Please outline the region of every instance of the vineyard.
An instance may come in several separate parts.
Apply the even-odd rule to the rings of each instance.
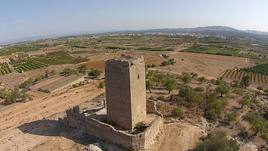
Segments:
[[[15,70],[20,73],[32,70],[39,69],[45,67],[49,66],[48,65],[44,63],[39,62],[34,60],[29,60],[21,62],[14,64],[13,65]]]
[[[12,72],[10,68],[9,67],[8,63],[1,63],[0,66],[0,75],[3,75],[8,74]]]
[[[257,65],[253,67],[241,69],[243,71],[249,72],[258,73],[266,75],[268,75],[268,64],[259,64],[261,65]]]
[[[248,72],[241,70],[226,70],[222,75],[223,78],[239,81],[245,76],[250,76],[251,80],[252,83],[261,84],[268,84],[268,76],[263,74],[258,73]]]

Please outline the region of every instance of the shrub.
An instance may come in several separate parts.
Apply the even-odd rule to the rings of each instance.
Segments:
[[[240,82],[239,86],[240,84],[240,87],[245,88],[249,86],[250,84],[250,76],[246,75],[248,76],[244,76]]]
[[[236,120],[237,116],[237,114],[235,112],[231,112],[226,114],[226,118],[228,122],[232,122]]]
[[[184,117],[184,111],[180,108],[176,108],[172,111],[172,115],[175,117],[180,118],[178,119],[183,119]]]
[[[198,77],[198,74],[196,73],[191,72],[193,73],[190,74],[193,79]]]
[[[186,96],[192,95],[193,91],[191,87],[189,86],[183,86],[179,91],[179,96],[184,97],[188,97]]]
[[[30,85],[31,87],[33,83],[33,79],[29,78],[31,79],[29,79],[25,81],[21,84],[20,83],[19,88],[24,89],[29,89],[30,87]]]
[[[134,128],[134,130],[138,133],[143,132],[147,127],[145,123],[144,122],[140,122],[136,124]]]
[[[149,90],[150,94],[151,92],[151,90],[155,84],[154,80],[150,78],[147,80],[146,81],[146,89]]]
[[[259,90],[263,90],[263,87],[258,86],[257,89]]]
[[[239,151],[240,148],[238,142],[237,144],[236,140],[231,139],[227,138],[227,137],[226,133],[219,131],[215,132],[211,133],[213,134],[209,134],[207,138],[194,149],[194,151]]]
[[[88,77],[89,76],[93,78],[96,78],[100,76],[101,72],[100,70],[96,69],[90,69],[92,70],[88,73]]]
[[[20,90],[16,88],[13,90],[5,90],[7,89],[1,90],[0,95],[1,98],[4,99],[3,104],[5,105],[9,105],[18,101],[19,99],[19,101],[23,101],[26,100],[27,96],[28,97],[25,93],[24,91],[18,91]]]
[[[165,97],[163,96],[158,96],[157,99],[161,101],[165,100]]]
[[[179,96],[184,98],[186,102],[190,104],[190,105],[194,103],[198,103],[198,104],[202,102],[203,102],[204,97],[203,96],[201,93],[194,92],[191,87],[187,86],[185,86],[181,88],[179,92]]]
[[[267,89],[265,90],[264,91],[266,96],[268,97],[268,89]]]
[[[78,67],[78,72],[81,73],[85,74],[87,69],[86,65],[82,65]]]
[[[195,90],[193,91],[202,92],[205,90],[203,87],[197,87],[193,89]]]
[[[205,116],[207,119],[215,121],[216,120],[219,118],[224,110],[226,105],[227,105],[227,102],[224,100],[219,99],[214,95],[213,94],[209,96],[206,102]]]
[[[129,147],[127,151],[137,151],[135,148],[131,147],[130,148]]]
[[[252,100],[250,97],[251,96],[246,95],[248,96],[244,96],[239,102],[241,104],[241,108],[245,107],[243,106],[248,106],[252,104],[253,101]]]
[[[166,61],[163,61],[160,66],[174,65],[176,63],[175,59],[170,59]]]
[[[65,68],[61,73],[61,75],[65,76],[69,76],[75,74],[77,74],[77,71],[75,69]]]
[[[191,82],[192,78],[190,75],[191,74],[186,73],[182,73],[181,77],[180,77],[182,81],[186,84]]]
[[[242,128],[238,135],[240,137],[244,139],[248,139],[250,137],[248,131],[244,128]]]
[[[99,89],[103,89],[105,87],[105,83],[103,81],[99,83],[98,86]]]
[[[204,83],[207,79],[204,77],[200,77],[197,79],[200,83]]]
[[[252,127],[256,133],[255,135],[259,134],[257,133],[263,134],[267,127],[267,121],[261,117],[258,113],[254,112],[250,112],[246,114],[246,119],[250,122]]]

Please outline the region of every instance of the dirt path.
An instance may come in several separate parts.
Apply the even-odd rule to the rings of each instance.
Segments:
[[[80,104],[83,102],[88,101],[100,95],[104,91],[97,89],[96,85],[92,84],[87,84],[89,85],[82,86],[74,89],[70,89],[58,92],[54,94],[49,94],[45,96],[38,97],[34,97],[34,100],[26,103],[19,104],[11,108],[2,109],[0,112],[0,146],[1,150],[27,150],[34,147],[39,143],[43,142],[48,137],[40,136],[36,135],[26,134],[19,130],[18,127],[24,124],[44,119],[56,114],[63,112],[69,108]]]

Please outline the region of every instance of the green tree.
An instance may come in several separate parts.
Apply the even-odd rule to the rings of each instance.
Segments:
[[[240,147],[236,140],[231,139],[227,138],[227,136],[225,132],[220,131],[216,131],[211,134],[209,134],[207,138],[194,149],[194,151],[239,151]]]
[[[229,86],[228,88],[227,84],[223,83],[221,83],[216,87],[215,91],[220,94],[221,97],[223,97],[223,95],[229,92]]]
[[[213,94],[211,94],[208,98],[206,102],[205,116],[207,119],[215,121],[216,120],[220,117],[225,108],[225,107],[227,104],[227,102],[225,100],[219,99]]]
[[[250,84],[250,76],[246,75],[248,76],[244,76],[240,82],[239,86],[240,84],[240,87],[245,88],[249,86]]]
[[[174,79],[170,78],[166,80],[164,84],[165,88],[168,90],[169,94],[171,94],[169,93],[177,87],[177,81]]]
[[[194,103],[200,104],[199,103],[203,102],[204,98],[204,97],[201,93],[195,92],[194,92],[192,88],[188,86],[185,86],[181,88],[179,92],[179,96],[184,98],[186,102],[190,104],[191,106]]]

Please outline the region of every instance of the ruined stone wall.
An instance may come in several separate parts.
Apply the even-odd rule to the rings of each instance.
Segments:
[[[108,124],[102,122],[96,119],[92,118],[86,118],[85,122],[86,124],[86,130],[88,134],[98,137],[98,138],[106,140],[112,143],[119,144],[124,147],[127,148],[132,148],[140,150],[141,149],[146,149],[150,147],[154,142],[154,141],[159,134],[163,128],[163,120],[161,117],[157,117],[145,131],[145,132],[136,135],[132,134],[129,133],[125,131],[117,130],[112,126]]]
[[[163,119],[160,117],[159,117],[153,121],[150,126],[150,127],[147,128],[144,133],[145,142],[144,143],[144,148],[146,149],[151,148],[149,147],[155,143],[155,141],[156,137],[161,134],[161,133],[163,130],[164,122],[163,124]]]
[[[82,115],[81,117],[80,110],[79,106],[76,106],[66,111],[66,116],[64,120],[63,121],[66,125],[70,126],[69,127],[78,129],[85,128],[85,125],[84,118]]]
[[[106,82],[106,92],[107,110],[108,120],[115,122],[119,126],[125,129],[133,129],[137,123],[143,121],[146,117],[146,101],[145,78],[145,67],[143,58],[138,58],[136,59],[113,59],[106,62],[105,74]]]
[[[144,146],[144,136],[142,135],[135,135],[129,134],[123,131],[117,130],[112,126],[108,124],[104,123],[92,118],[88,118],[90,119],[86,119],[86,130],[88,134],[92,135],[101,139],[107,140],[109,142],[121,145],[126,148],[130,148],[133,146],[135,146],[135,148],[139,148],[143,146]]]

